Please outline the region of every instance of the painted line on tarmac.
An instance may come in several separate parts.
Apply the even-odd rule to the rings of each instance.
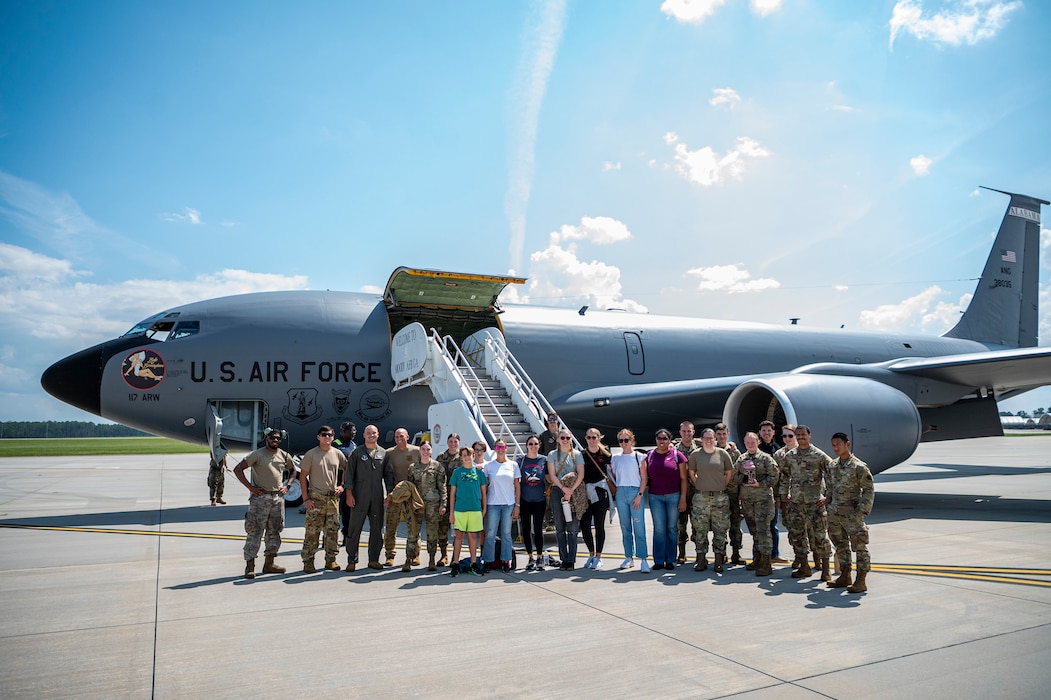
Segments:
[[[81,532],[88,533],[175,537],[206,539],[234,540],[243,541],[246,535],[232,535],[182,532],[147,530],[137,530],[113,528],[80,527],[68,526],[46,526],[11,523],[0,523],[0,528],[69,532]],[[302,539],[282,537],[282,542],[303,543]]]

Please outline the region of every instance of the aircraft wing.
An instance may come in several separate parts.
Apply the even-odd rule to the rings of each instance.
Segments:
[[[885,365],[886,369],[896,373],[916,376],[971,387],[993,387],[998,394],[1035,388],[1051,383],[1051,347],[1031,347],[958,355],[923,358],[904,359]]]

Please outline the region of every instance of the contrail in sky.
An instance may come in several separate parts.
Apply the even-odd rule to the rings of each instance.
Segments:
[[[508,159],[509,163],[508,188],[505,198],[504,207],[510,230],[510,252],[511,268],[520,272],[525,236],[526,215],[534,172],[537,124],[548,80],[554,65],[565,22],[565,0],[552,0],[542,4],[534,24],[528,28],[508,101]]]

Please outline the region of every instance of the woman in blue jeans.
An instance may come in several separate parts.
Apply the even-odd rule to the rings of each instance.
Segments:
[[[504,440],[500,439],[495,442],[494,448],[496,459],[485,464],[484,469],[488,484],[485,515],[486,535],[482,555],[483,560],[486,564],[495,561],[495,546],[497,532],[501,540],[500,566],[505,573],[511,571],[511,563],[513,554],[511,534],[512,520],[517,518],[520,498],[520,469],[518,463],[507,459],[507,446]]]
[[[649,485],[649,501],[654,530],[653,539],[653,570],[663,569],[673,570],[675,566],[677,539],[677,521],[679,513],[686,510],[687,457],[671,447],[671,432],[661,427],[655,434],[657,447],[646,455],[640,466],[642,480]]]
[[[621,454],[613,455],[610,469],[616,486],[616,500],[622,534],[622,539],[625,558],[620,566],[621,569],[632,568],[634,564],[634,556],[640,558],[640,572],[645,573],[650,571],[647,551],[644,501],[643,494],[647,488],[641,470],[642,455],[634,451],[635,437],[631,429],[623,428],[618,432],[618,442],[622,450]]]

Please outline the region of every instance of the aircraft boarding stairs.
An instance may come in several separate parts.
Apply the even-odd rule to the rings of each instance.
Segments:
[[[403,328],[392,339],[392,375],[395,381],[394,392],[418,385],[429,385],[436,402],[428,408],[428,425],[435,450],[441,452],[447,435],[454,431],[460,435],[462,446],[469,446],[476,440],[483,440],[491,449],[497,438],[507,441],[509,458],[526,452],[525,441],[529,435],[544,431],[546,416],[553,408],[507,347],[501,332],[494,328],[481,329],[465,339],[461,348],[451,336],[442,336],[432,329],[430,335],[418,321]]]

